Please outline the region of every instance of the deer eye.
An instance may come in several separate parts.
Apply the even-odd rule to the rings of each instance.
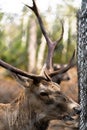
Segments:
[[[64,97],[62,97],[62,100],[65,102],[67,102],[67,99]]]
[[[40,96],[48,96],[48,92],[42,91],[40,92]]]

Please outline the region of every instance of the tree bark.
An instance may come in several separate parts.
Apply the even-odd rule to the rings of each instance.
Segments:
[[[80,114],[80,117],[79,130],[87,130],[87,0],[83,0],[82,2],[82,6],[81,9],[78,14],[78,23],[77,21],[78,25],[78,50],[77,48],[78,56],[78,74],[79,90],[79,94],[80,92],[79,96],[81,108],[82,110]]]

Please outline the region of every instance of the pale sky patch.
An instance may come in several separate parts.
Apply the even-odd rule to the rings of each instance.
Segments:
[[[25,4],[31,5],[32,7],[32,0],[0,0],[0,10],[1,8],[3,12],[10,13],[20,13],[24,5],[23,6],[23,2]],[[36,0],[37,4],[39,9],[43,12],[47,10],[49,6],[52,7],[52,11],[55,11],[56,7],[57,4],[61,4],[62,2],[62,0]],[[75,7],[78,7],[76,6],[80,7],[81,0],[76,0],[74,4],[75,4]]]

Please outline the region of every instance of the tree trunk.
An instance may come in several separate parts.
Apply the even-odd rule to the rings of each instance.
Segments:
[[[87,130],[87,0],[83,0],[82,2],[82,6],[81,9],[78,14],[78,23],[77,21],[78,25],[78,76],[79,86],[79,90],[80,94],[79,95],[81,108],[82,110],[80,114],[80,121],[79,130]]]
[[[27,47],[28,51],[28,72],[35,72],[36,64],[36,52],[37,48],[36,41],[37,41],[36,36],[36,23],[34,19],[34,18],[31,17],[31,20],[29,21],[30,23],[29,22],[30,26],[29,31],[30,29],[29,34],[28,38],[29,36],[28,49]]]
[[[40,72],[41,72],[43,64],[44,56],[46,46],[46,42],[43,35],[42,34],[41,42],[38,53],[37,62],[37,71]]]
[[[69,36],[69,19],[65,17],[64,26],[64,30],[63,41],[63,45],[64,47],[62,51],[62,61],[65,62],[66,60],[67,46],[67,44]]]

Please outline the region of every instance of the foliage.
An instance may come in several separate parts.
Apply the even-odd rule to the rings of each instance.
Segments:
[[[6,14],[6,15],[0,12],[0,58],[1,58],[6,61],[17,67],[22,67],[20,68],[26,69],[28,57],[27,56],[27,50],[29,38],[28,32],[29,34],[29,20],[31,20],[30,14],[27,14],[28,10],[24,7],[22,11],[22,16],[21,14],[20,18],[16,15]],[[44,24],[48,31],[46,32],[50,32],[49,35],[51,38],[52,36],[52,40],[55,40],[60,36],[61,32],[61,25],[59,20],[60,18],[64,20],[66,20],[67,17],[69,20],[70,26],[69,24],[68,38],[66,42],[64,43],[63,39],[58,45],[56,48],[54,55],[54,62],[59,63],[67,63],[71,56],[76,45],[76,33],[72,33],[72,24],[75,19],[76,21],[75,12],[76,14],[76,10],[73,6],[71,1],[70,0],[68,5],[66,2],[66,0],[64,0],[65,3],[62,5],[57,5],[55,18],[52,24],[51,29],[48,29],[50,25],[43,19],[47,19],[43,17],[45,17],[46,16],[42,16]],[[41,43],[42,34],[39,26],[37,22],[37,43],[37,53],[36,57],[38,56],[39,48],[39,47]],[[43,59],[46,56],[47,48],[46,47],[44,55]],[[4,21],[2,25],[3,18],[4,20]],[[64,50],[64,49],[66,49],[65,53]]]

